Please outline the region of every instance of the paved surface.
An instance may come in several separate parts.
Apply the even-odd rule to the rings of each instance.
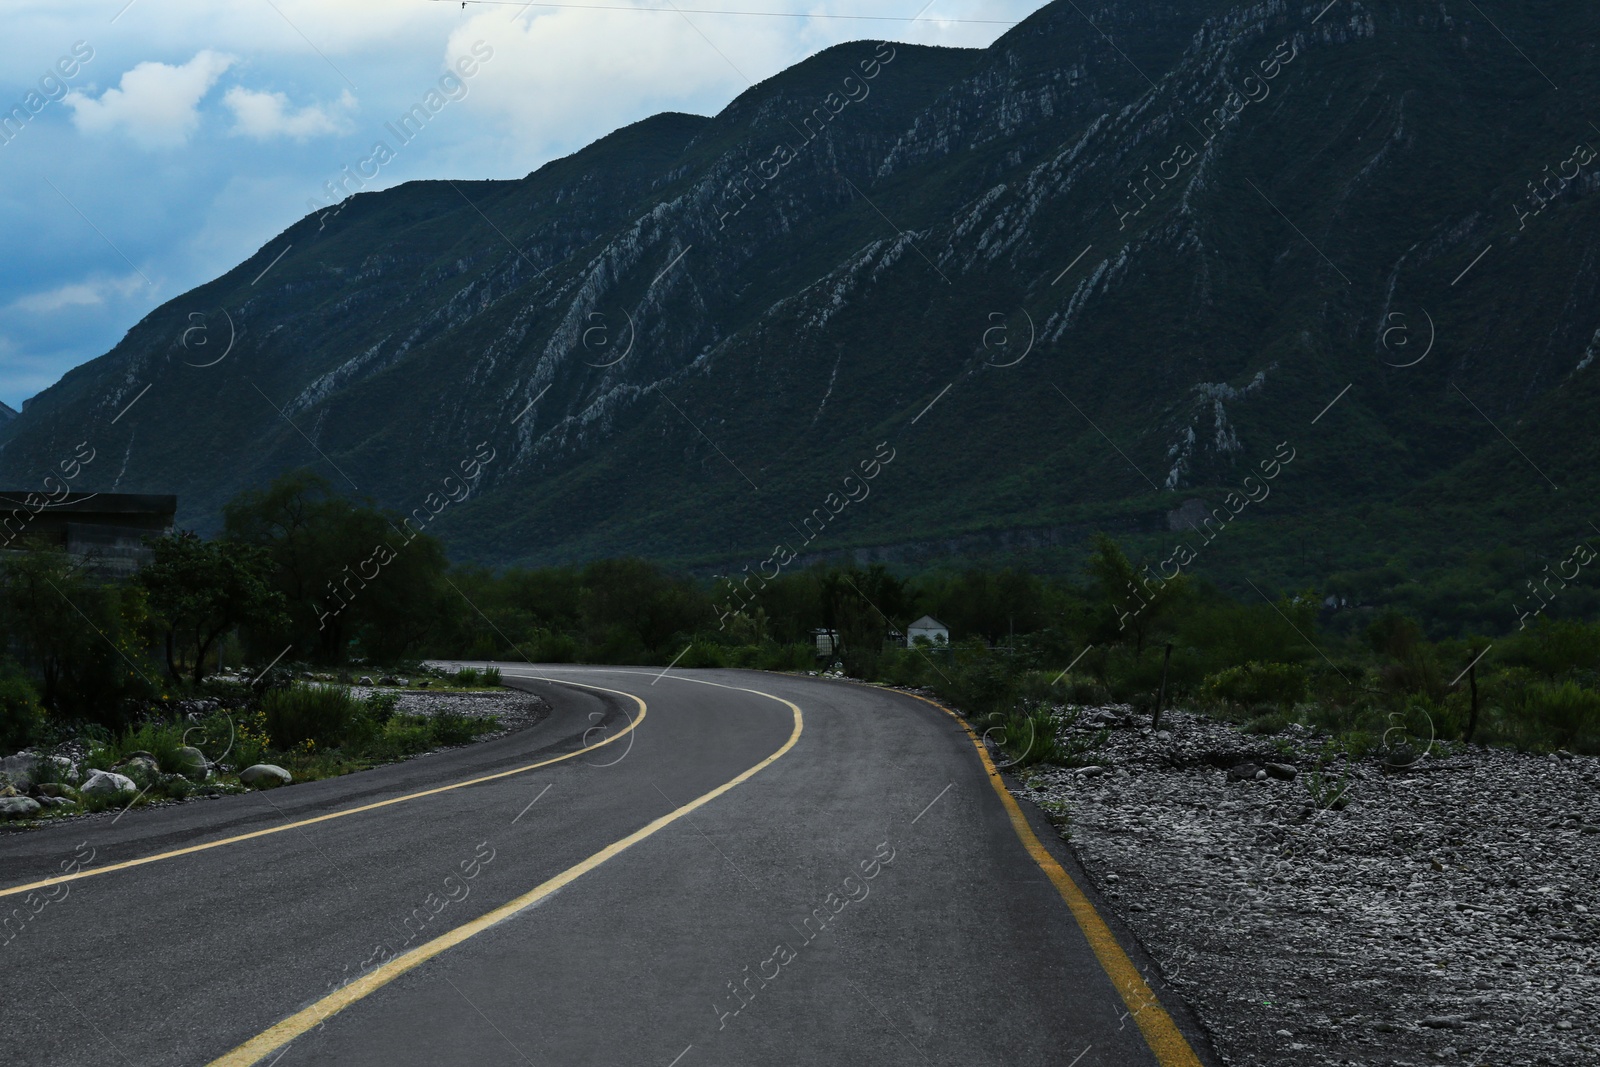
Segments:
[[[258,1061],[279,1064],[672,1064],[1139,1065],[1157,1062],[1058,891],[1022,846],[964,731],[944,713],[906,696],[821,680],[736,671],[670,671],[502,665],[508,684],[542,694],[556,710],[545,723],[513,736],[343,778],[0,837],[0,890],[55,875],[81,841],[94,849],[93,869],[502,772],[617,736],[615,742],[541,768],[68,883],[0,949],[0,1062],[39,1064],[209,1064],[310,1007],[320,1021]],[[678,816],[506,919],[475,932],[470,924],[664,817]],[[433,943],[432,956],[385,982],[381,968],[356,985],[345,984],[387,957]],[[686,813],[679,809],[782,752],[752,776]],[[435,938],[472,933],[440,951]],[[14,893],[0,904],[31,912]]]

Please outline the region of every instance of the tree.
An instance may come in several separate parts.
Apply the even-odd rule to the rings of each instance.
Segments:
[[[1112,640],[1133,638],[1136,656],[1140,658],[1147,642],[1153,635],[1167,632],[1175,608],[1190,591],[1189,576],[1180,574],[1168,578],[1153,573],[1148,565],[1136,568],[1113,538],[1098,533],[1094,540],[1095,549],[1087,563],[1087,569],[1100,593],[1109,603],[1116,625]]]
[[[144,645],[146,610],[142,589],[92,581],[80,560],[58,548],[40,548],[6,553],[0,568],[0,643],[12,649],[20,663],[37,683],[42,704],[59,716],[84,718],[119,729],[136,703],[152,695],[154,686],[145,672]]]
[[[285,598],[268,583],[273,563],[263,548],[228,540],[207,541],[186,530],[149,541],[154,557],[140,572],[137,579],[148,594],[150,606],[165,630],[165,663],[174,682],[183,680],[179,663],[192,655],[192,680],[197,686],[203,679],[207,654],[222,635],[239,626],[272,626],[282,615]]]
[[[422,531],[414,520],[336,495],[326,480],[305,470],[281,474],[267,489],[242,492],[224,508],[226,536],[263,548],[272,563],[272,585],[286,598],[286,617],[252,642],[270,656],[286,642],[322,660],[342,663],[355,641],[374,659],[393,662],[418,645],[436,628],[454,594],[445,583],[447,560],[440,540]]]

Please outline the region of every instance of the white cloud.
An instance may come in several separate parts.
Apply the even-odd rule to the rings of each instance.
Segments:
[[[81,91],[71,92],[64,100],[74,111],[74,123],[82,133],[104,133],[120,127],[136,142],[147,148],[183,146],[198,125],[198,105],[223,73],[235,62],[234,57],[205,49],[181,67],[152,61],[142,62],[123,74],[118,87],[106,89],[97,99]]]
[[[81,282],[69,283],[50,290],[23,296],[12,302],[9,309],[33,314],[48,314],[69,308],[103,305],[109,297],[128,298],[148,285],[141,275],[134,273],[121,277],[97,276]]]
[[[278,136],[303,141],[313,136],[347,132],[350,127],[346,115],[355,109],[356,101],[347,89],[337,104],[327,106],[312,104],[295,110],[284,93],[255,91],[234,85],[224,95],[224,104],[234,113],[235,123],[232,132],[264,141]]]

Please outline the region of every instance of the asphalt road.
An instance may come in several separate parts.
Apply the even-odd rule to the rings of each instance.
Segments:
[[[1072,908],[1037,841],[1031,853],[962,725],[925,701],[844,683],[750,672],[502,666],[508,684],[541,693],[556,711],[537,727],[500,739],[326,782],[92,819],[0,839],[0,913],[13,912],[15,936],[0,948],[0,1062],[26,1064],[614,1064],[1131,1065],[1199,1063],[1171,1026],[1172,1017],[1210,1062],[1170,995],[1155,1003],[1118,992],[1132,970],[1085,900]],[[95,851],[83,877],[24,893],[16,887],[55,876],[86,847]]]

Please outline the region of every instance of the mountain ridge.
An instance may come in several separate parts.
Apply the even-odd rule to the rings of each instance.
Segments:
[[[306,217],[232,271],[151,313],[109,354],[72,371],[1,432],[0,476],[23,482],[77,428],[92,427],[125,466],[93,473],[128,487],[179,491],[186,522],[211,530],[228,495],[304,464],[402,511],[482,440],[497,450],[470,499],[438,522],[456,556],[490,564],[562,562],[626,552],[710,564],[764,559],[880,441],[902,451],[865,503],[839,515],[821,550],[947,540],[993,530],[1108,525],[1164,539],[1167,514],[1192,497],[1216,503],[1281,441],[1302,451],[1288,478],[1204,562],[1235,581],[1244,567],[1275,583],[1305,583],[1398,554],[1420,567],[1456,565],[1509,539],[1536,546],[1577,521],[1588,447],[1578,437],[1600,325],[1600,271],[1592,239],[1600,166],[1576,162],[1595,81],[1596,13],[1570,2],[1505,18],[1499,26],[1542,59],[1536,68],[1470,9],[1191,1],[1150,7],[1048,5],[981,51],[856,41],[832,47],[743,92],[716,116],[654,115],[512,182],[418,182],[345,200],[335,218]],[[1516,417],[1537,415],[1571,492],[1552,491],[1515,452]],[[182,344],[195,312],[220,331],[220,308],[238,325],[235,351],[212,369]],[[1473,543],[1453,545],[1417,518],[1417,502],[1431,499],[1467,514]],[[145,384],[167,390],[183,419],[162,426],[148,399],[110,423]],[[1348,534],[1353,507],[1375,517],[1356,544]],[[1560,182],[1541,202],[1527,183],[1554,170]],[[1526,501],[1518,524],[1490,499]]]

